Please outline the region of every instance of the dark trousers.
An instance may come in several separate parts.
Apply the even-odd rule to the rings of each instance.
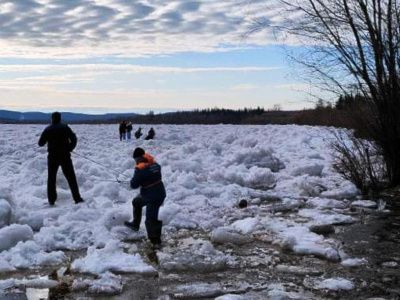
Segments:
[[[47,189],[48,199],[49,203],[54,204],[57,198],[56,185],[56,178],[58,170],[60,166],[67,180],[72,193],[73,198],[75,202],[81,200],[81,195],[80,195],[75,173],[71,158],[68,156],[63,157],[48,157],[48,180]]]
[[[140,226],[142,215],[142,208],[146,205],[146,218],[145,223],[148,237],[152,243],[161,243],[162,221],[159,221],[158,218],[159,209],[165,199],[158,199],[160,200],[144,198],[140,196],[137,197],[132,200],[133,210],[133,215],[134,221],[133,219],[134,226],[139,228]]]

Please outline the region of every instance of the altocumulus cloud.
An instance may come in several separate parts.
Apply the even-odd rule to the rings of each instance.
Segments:
[[[218,51],[251,45],[262,45],[274,42],[271,34],[267,31],[259,32],[244,40],[243,35],[248,29],[253,18],[273,19],[278,13],[265,7],[265,1],[257,0],[200,0],[196,1],[184,0],[64,0],[1,0],[0,5],[0,56],[48,57],[108,55],[135,56],[153,54],[163,54],[184,51]]]

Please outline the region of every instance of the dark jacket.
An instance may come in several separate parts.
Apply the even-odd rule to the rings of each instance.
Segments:
[[[127,129],[126,123],[122,122],[124,123],[120,123],[119,128],[119,132],[121,133],[125,133]]]
[[[162,181],[161,166],[154,161],[153,157],[146,153],[143,157],[143,162],[138,163],[135,168],[135,172],[133,177],[130,182],[131,188],[135,189],[141,187],[140,193],[143,198],[147,198],[153,200],[162,200],[166,197],[166,193],[164,185]]]
[[[48,143],[48,149],[49,157],[70,157],[70,152],[74,150],[77,144],[77,137],[68,125],[60,123],[56,124],[52,124],[45,128],[37,144],[41,147]]]
[[[155,134],[155,132],[153,128],[151,128],[148,133],[145,139],[145,140],[149,140],[154,138]]]
[[[139,128],[135,133],[135,138],[138,139],[143,135],[141,131],[141,128]]]
[[[133,129],[133,128],[132,124],[128,124],[126,127],[127,132],[131,132]]]

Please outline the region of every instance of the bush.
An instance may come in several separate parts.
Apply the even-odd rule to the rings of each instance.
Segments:
[[[333,168],[346,179],[354,183],[363,194],[372,193],[379,191],[387,184],[387,173],[381,152],[375,143],[355,136],[353,131],[342,130],[340,131],[334,131],[335,139],[332,143],[332,147],[335,151]]]

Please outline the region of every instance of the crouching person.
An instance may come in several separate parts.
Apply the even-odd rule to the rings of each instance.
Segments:
[[[133,157],[136,163],[134,175],[130,182],[131,188],[135,189],[140,187],[140,195],[132,200],[133,210],[133,222],[125,222],[125,225],[133,230],[138,231],[140,226],[143,206],[146,206],[146,218],[145,222],[148,238],[155,248],[159,248],[161,245],[161,239],[162,221],[158,220],[159,209],[163,202],[166,196],[166,193],[164,185],[162,181],[161,169],[160,165],[156,163],[153,157],[147,153],[141,148],[136,148],[133,153]]]

